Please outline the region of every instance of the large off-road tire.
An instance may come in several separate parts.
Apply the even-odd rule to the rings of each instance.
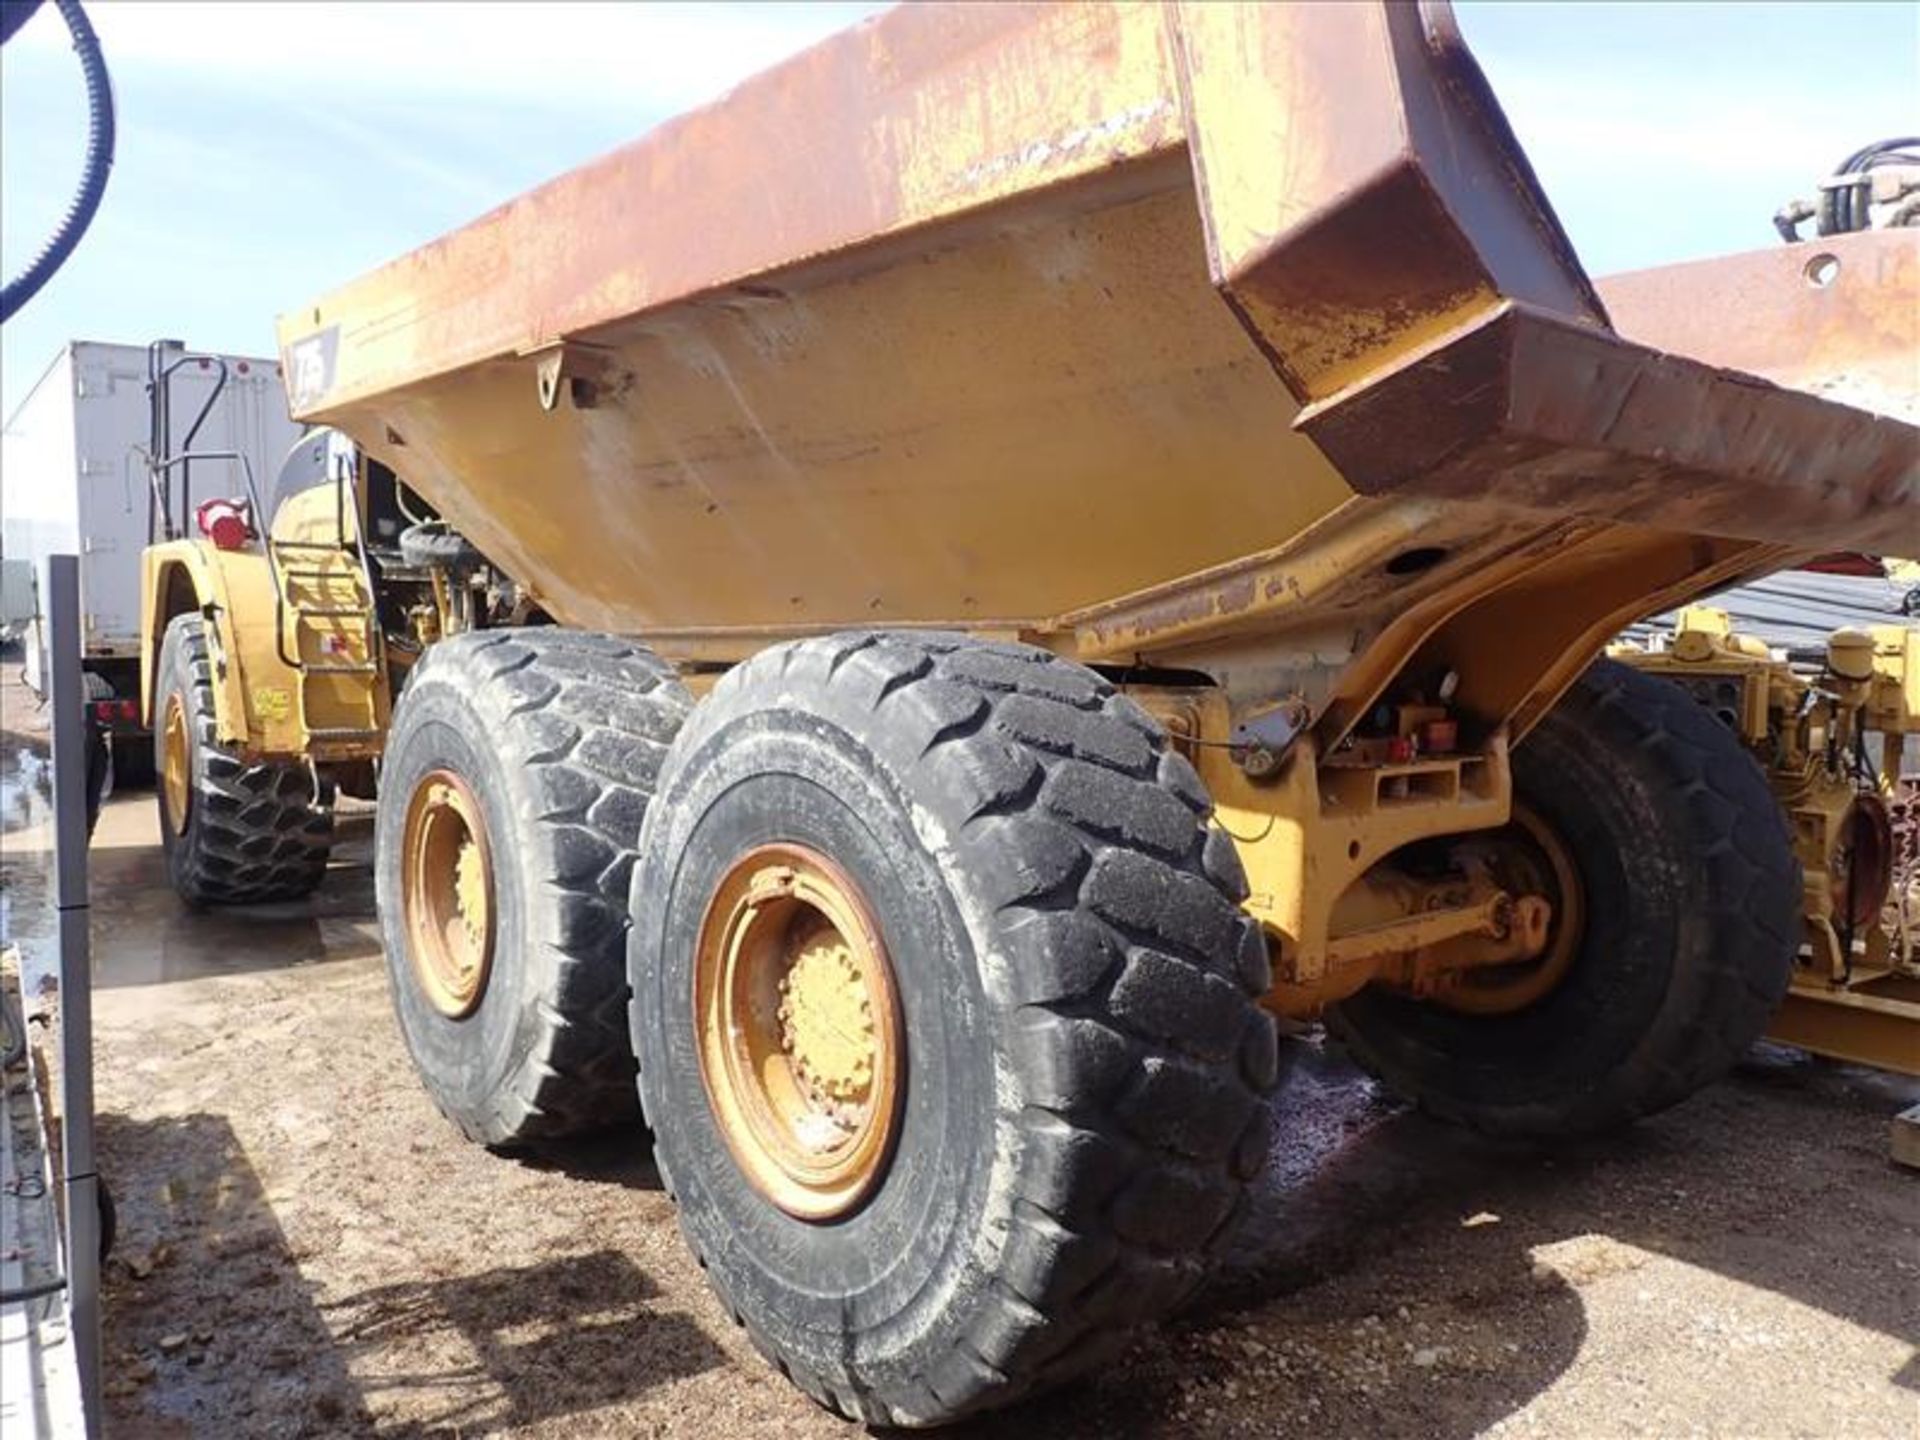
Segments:
[[[1098,1364],[1195,1288],[1265,1155],[1277,1061],[1274,1025],[1254,1002],[1270,981],[1264,940],[1239,906],[1246,884],[1231,841],[1208,828],[1209,796],[1153,720],[1094,673],[1034,649],[921,632],[847,634],[773,647],[727,675],[688,722],[664,768],[633,885],[633,1025],[644,1106],[684,1232],[729,1310],[782,1372],[832,1409],[872,1423],[933,1424],[1006,1402]],[[809,1034],[838,1047],[842,1096],[859,1124],[888,1125],[863,1189],[809,1217],[774,1192],[760,1131],[720,1117],[714,1066],[732,1032],[695,1017],[706,977],[726,954],[782,956],[779,947],[711,945],[726,916],[792,905],[741,883],[808,866],[869,924],[886,984],[840,982],[838,1028],[788,1026],[819,917],[797,913],[783,934],[799,954],[777,988],[761,975],[773,1061],[746,1076],[793,1075],[805,1106]],[[788,1137],[804,1145],[822,1117],[806,1113]]]
[[[442,520],[412,524],[401,533],[399,543],[403,564],[419,569],[440,568],[457,573],[467,573],[485,563],[485,558],[464,536],[454,531]]]
[[[1329,1011],[1328,1025],[1361,1064],[1435,1115],[1500,1137],[1555,1138],[1610,1129],[1673,1105],[1724,1074],[1760,1035],[1784,994],[1799,941],[1800,873],[1780,809],[1759,769],[1725,727],[1677,686],[1606,660],[1591,669],[1514,753],[1515,798],[1550,828],[1578,872],[1585,919],[1567,974],[1542,998],[1512,1013],[1475,1016],[1371,987]]]
[[[156,791],[164,856],[173,888],[192,905],[252,903],[294,899],[310,893],[324,877],[333,834],[333,813],[307,766],[246,762],[217,740],[212,669],[201,615],[184,613],[168,623],[158,661],[154,711],[156,744],[162,747],[162,775]],[[170,760],[164,746],[176,746]]]
[[[636,1117],[638,1109],[626,1015],[626,909],[631,869],[658,768],[692,701],[669,666],[643,648],[621,639],[554,628],[470,632],[428,647],[397,706],[383,764],[376,829],[376,889],[394,1000],[402,1033],[422,1079],[443,1113],[471,1139],[498,1147],[582,1132]]]

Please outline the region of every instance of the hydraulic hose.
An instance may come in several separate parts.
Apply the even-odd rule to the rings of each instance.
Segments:
[[[1817,233],[1824,235],[1853,232],[1870,228],[1871,183],[1866,173],[1879,165],[1916,163],[1919,159],[1911,149],[1920,145],[1920,137],[1904,136],[1875,142],[1855,152],[1842,163],[1835,176],[1859,176],[1852,183],[1823,190]]]
[[[0,291],[0,324],[8,320],[38,292],[66,262],[92,222],[105,191],[115,152],[115,115],[109,76],[99,41],[78,0],[52,0],[68,27],[80,61],[86,88],[89,114],[87,141],[80,186],[63,219],[35,259]],[[5,27],[0,43],[10,39],[38,5],[1,6]]]

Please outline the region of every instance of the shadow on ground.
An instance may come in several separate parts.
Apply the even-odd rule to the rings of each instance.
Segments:
[[[696,1271],[680,1262],[657,1172],[637,1129],[541,1149],[510,1161],[469,1151],[399,1091],[416,1096],[381,990],[365,815],[344,828],[339,863],[313,903],[194,916],[167,890],[147,809],[120,816],[120,843],[95,847],[95,942],[103,987],[316,967],[304,981],[193,991],[189,1020],[207,1031],[191,1068],[170,1020],[151,1022],[149,1063],[128,1071],[169,1087],[195,1080],[200,1113],[146,1121],[101,1117],[102,1168],[120,1200],[123,1242],[108,1272],[106,1370],[114,1436],[330,1435],[381,1433],[639,1432],[686,1399],[662,1386],[722,1367],[732,1337],[699,1329]],[[1465,1440],[1525,1408],[1605,1340],[1605,1308],[1583,1291],[1665,1256],[1913,1346],[1920,1342],[1920,1276],[1913,1245],[1920,1181],[1888,1167],[1886,1118],[1920,1096],[1919,1086],[1764,1048],[1729,1081],[1622,1136],[1549,1150],[1487,1144],[1389,1101],[1334,1050],[1293,1039],[1289,1080],[1275,1105],[1273,1158],[1234,1228],[1224,1273],[1182,1318],[1146,1334],[1119,1362],[1086,1382],[959,1431],[976,1436],[1312,1435]],[[571,1252],[486,1268],[486,1232],[555,1211],[570,1218]],[[307,1048],[252,1080],[212,1067],[220,1036],[253,1036],[270,991],[275,1036]],[[271,1147],[278,1123],[310,1113],[329,1129],[324,1145],[261,1151],[260,1164],[295,1187],[270,1201],[225,1114],[254,1116],[253,1141]],[[363,1210],[372,1196],[391,1211],[362,1218],[383,1243],[349,1265],[327,1249],[342,1211]],[[749,1358],[693,1390],[732,1397],[778,1379]],[[834,1427],[780,1389],[755,1409],[821,1435]],[[471,1250],[439,1242],[435,1221],[473,1225]],[[662,1237],[643,1271],[627,1242]],[[1892,1381],[1920,1389],[1911,1361]],[[259,1114],[236,1090],[260,1085]],[[477,1218],[455,1219],[455,1188]]]
[[[1493,1144],[1431,1120],[1382,1096],[1337,1050],[1295,1040],[1289,1077],[1275,1106],[1275,1151],[1264,1180],[1236,1226],[1223,1272],[1182,1317],[1143,1340],[1112,1370],[1021,1407],[1018,1418],[1035,1433],[1128,1436],[1179,1432],[1199,1434],[1299,1434],[1465,1440],[1523,1408],[1569,1369],[1589,1334],[1584,1287],[1630,1272],[1651,1252],[1766,1291],[1904,1342],[1920,1345],[1920,1288],[1912,1248],[1920,1185],[1888,1164],[1883,1120],[1916,1096],[1915,1084],[1762,1046],[1732,1077],[1674,1112],[1607,1139],[1547,1148]],[[1805,1203],[1782,1209],[1778,1171],[1799,1166]],[[1004,1433],[990,1416],[964,1429],[979,1437]],[[1917,1364],[1911,1362],[1891,1381],[1915,1389]],[[1262,1427],[1244,1429],[1249,1407],[1263,1416]]]
[[[1145,1337],[1111,1370],[1020,1407],[1018,1419],[1034,1433],[1132,1437],[1175,1433],[1370,1436],[1465,1440],[1521,1408],[1562,1374],[1578,1353],[1587,1329],[1582,1301],[1561,1277],[1537,1273],[1523,1228],[1490,1224],[1463,1231],[1461,1271],[1445,1277],[1393,1273],[1411,1237],[1451,1218],[1484,1188],[1470,1142],[1390,1101],[1341,1058],[1312,1043],[1291,1044],[1288,1075],[1274,1106],[1274,1153],[1231,1234],[1222,1271],[1183,1316]],[[1490,1363],[1451,1367],[1444,1395],[1436,1393],[1434,1370],[1411,1362],[1418,1350],[1408,1305],[1469,1316],[1473,1352]],[[958,1432],[981,1440],[1004,1433],[1005,1419],[987,1415]],[[1251,1408],[1263,1417],[1255,1431],[1235,1421]]]
[[[1888,1164],[1886,1128],[1863,1119],[1879,1107],[1889,1114],[1920,1097],[1917,1083],[1831,1063],[1772,1046],[1759,1046],[1731,1077],[1670,1114],[1591,1141],[1525,1146],[1486,1141],[1386,1100],[1333,1049],[1303,1046],[1276,1114],[1276,1168],[1298,1178],[1262,1189],[1240,1228],[1229,1274],[1206,1299],[1226,1309],[1254,1303],[1275,1285],[1290,1288],[1348,1268],[1398,1226],[1427,1228],[1455,1213],[1501,1213],[1500,1235],[1536,1247],[1588,1230],[1748,1283],[1885,1334],[1911,1340],[1920,1326],[1909,1285],[1887,1284],[1897,1270],[1885,1262],[1911,1243],[1920,1190]],[[1818,1147],[1820,1171],[1812,1188],[1827,1204],[1781,1214],[1776,1194],[1753,1181],[1809,1141]],[[1831,1222],[1877,1214],[1886,1248],[1860,1245],[1857,1229]],[[1471,1231],[1460,1238],[1463,1258],[1480,1243]]]
[[[105,1375],[109,1434],[133,1436],[326,1436],[376,1433],[369,1401],[413,1390],[407,1422],[378,1427],[381,1435],[489,1435],[628,1402],[653,1386],[724,1364],[724,1355],[688,1316],[655,1306],[659,1289],[626,1254],[610,1249],[433,1280],[400,1280],[332,1300],[320,1300],[276,1218],[257,1176],[224,1117],[201,1114],[141,1124],[103,1114],[97,1132],[101,1165],[120,1201],[121,1242],[106,1271]],[[374,1365],[357,1381],[368,1356],[416,1358],[414,1368]],[[584,1154],[589,1166],[616,1170],[611,1141],[604,1155]]]
[[[595,1134],[561,1141],[546,1142],[511,1157],[533,1171],[561,1173],[573,1180],[649,1193],[663,1191],[663,1183],[652,1155],[651,1137],[637,1122]]]
[[[108,1434],[146,1437],[252,1435],[322,1436],[370,1426],[370,1419],[247,1157],[222,1116],[201,1114],[139,1122],[106,1113],[96,1119],[100,1171],[116,1196],[120,1238],[104,1273],[103,1383]]]
[[[503,1268],[443,1281],[393,1283],[322,1307],[344,1353],[412,1346],[423,1338],[451,1328],[473,1356],[465,1369],[438,1365],[412,1373],[384,1374],[368,1386],[369,1397],[401,1388],[435,1393],[427,1414],[383,1435],[493,1434],[634,1399],[648,1388],[724,1364],[723,1353],[686,1315],[650,1306],[657,1290],[625,1254],[607,1249],[520,1268]]]

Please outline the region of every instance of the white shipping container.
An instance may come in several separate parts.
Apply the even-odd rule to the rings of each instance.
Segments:
[[[78,554],[85,662],[119,694],[137,694],[137,678],[129,664],[140,651],[140,556],[149,539],[150,487],[146,450],[149,442],[148,351],[146,346],[74,341],[65,346],[0,431],[0,555],[31,560],[43,594],[47,554]],[[235,451],[247,456],[263,504],[268,502],[280,464],[302,431],[289,417],[278,365],[272,358],[225,356],[227,380],[192,445],[193,451]],[[181,451],[188,428],[217,381],[218,365],[191,358],[171,377],[170,392],[172,447]],[[191,466],[191,501],[247,494],[240,468],[231,462],[208,460]],[[38,624],[27,627],[29,681],[44,692]],[[179,516],[180,471],[173,471],[173,515]]]

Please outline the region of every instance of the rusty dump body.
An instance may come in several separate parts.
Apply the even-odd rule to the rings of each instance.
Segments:
[[[1204,670],[1243,706],[1297,690],[1338,731],[1418,648],[1455,653],[1496,632],[1516,655],[1495,675],[1465,674],[1465,704],[1491,722],[1533,714],[1623,620],[1817,546],[1899,551],[1920,539],[1920,452],[1913,424],[1715,367],[1718,355],[1756,369],[1747,310],[1694,306],[1716,273],[1678,271],[1645,318],[1653,347],[1616,332],[1443,5],[1125,5],[902,7],[827,42],[698,110],[281,319],[280,335],[295,415],[336,425],[403,475],[564,623],[644,635],[670,655],[727,661],[785,634],[876,624],[945,624],[1025,636],[1080,660]],[[1880,235],[1816,290],[1785,260],[1768,283],[1767,331],[1910,307],[1917,288],[1912,239]],[[1911,318],[1827,330],[1910,369]]]
[[[1920,269],[1914,232],[1882,232],[1591,283],[1443,4],[1177,4],[902,6],[280,320],[280,339],[295,416],[337,426],[406,479],[562,624],[636,635],[688,670],[729,664],[787,636],[857,627],[934,625],[1023,639],[1170,693],[1142,697],[1178,734],[1275,747],[1286,773],[1241,774],[1214,748],[1195,757],[1254,881],[1253,910],[1296,945],[1283,972],[1317,998],[1335,896],[1397,845],[1506,820],[1505,754],[1626,622],[1821,549],[1920,550],[1920,434],[1913,422]],[[1443,776],[1391,775],[1360,801],[1313,773],[1417,678],[1445,674],[1465,757]]]

